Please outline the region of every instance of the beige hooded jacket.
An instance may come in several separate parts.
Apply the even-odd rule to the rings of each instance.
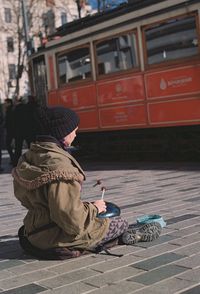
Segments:
[[[29,241],[35,246],[41,249],[46,249],[56,247],[65,247],[87,249],[92,247],[100,241],[105,236],[109,226],[109,219],[100,219],[96,217],[97,213],[97,208],[91,203],[81,201],[80,196],[81,185],[85,177],[84,173],[77,161],[67,152],[65,151],[55,143],[43,142],[31,143],[31,148],[21,157],[17,166],[12,172],[14,180],[14,193],[16,197],[28,211],[24,219],[25,230],[27,234]],[[37,229],[52,222],[56,225],[37,233],[28,236],[32,232]]]

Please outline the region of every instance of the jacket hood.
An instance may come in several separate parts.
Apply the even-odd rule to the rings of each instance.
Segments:
[[[37,143],[32,143],[30,149],[24,154],[21,157],[16,168],[13,169],[12,174],[15,180],[22,186],[29,190],[35,189],[41,186],[49,183],[53,181],[61,181],[59,180],[68,181],[77,181],[81,183],[85,178],[84,172],[78,163],[69,153],[65,151],[55,143],[47,142],[35,142]]]

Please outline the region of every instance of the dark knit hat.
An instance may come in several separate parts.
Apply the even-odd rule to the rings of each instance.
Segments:
[[[37,135],[49,135],[54,137],[58,140],[61,140],[75,129],[76,129],[78,125],[80,120],[77,114],[72,110],[68,108],[60,107],[48,107],[46,108],[41,108],[38,112],[37,118],[38,122],[38,128]]]

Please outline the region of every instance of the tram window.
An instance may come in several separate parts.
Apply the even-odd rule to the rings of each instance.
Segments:
[[[40,56],[42,57],[37,58],[33,61],[33,65],[34,79],[33,79],[35,90],[36,97],[38,97],[43,105],[44,104],[46,103],[47,79],[46,74],[46,67],[45,63],[44,56]]]
[[[85,80],[86,79],[91,78],[91,62],[89,49],[88,47],[75,49],[74,50],[66,52],[66,53],[59,56],[58,57],[58,70],[59,84],[62,85],[75,81]]]
[[[145,33],[147,52],[147,61],[149,65],[160,63],[172,60],[176,60],[181,58],[190,57],[198,54],[198,40],[195,16],[185,17],[185,18],[169,20],[161,24],[145,29],[144,33]]]
[[[136,40],[135,36],[132,32],[131,34],[129,34],[118,36],[111,39],[105,40],[100,42],[96,44],[96,50],[98,70],[98,75],[103,75],[116,72],[130,69],[138,66],[138,61],[136,49]]]

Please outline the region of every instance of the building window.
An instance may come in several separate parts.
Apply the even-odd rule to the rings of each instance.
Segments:
[[[67,16],[65,12],[62,12],[61,15],[61,25],[63,25],[67,23]]]
[[[12,19],[11,10],[10,8],[4,8],[5,20],[6,23],[11,23]]]
[[[14,64],[10,64],[8,65],[9,75],[9,80],[12,80],[16,78],[16,65]]]
[[[10,52],[14,52],[14,45],[13,38],[12,37],[8,37],[7,40],[7,51]]]

